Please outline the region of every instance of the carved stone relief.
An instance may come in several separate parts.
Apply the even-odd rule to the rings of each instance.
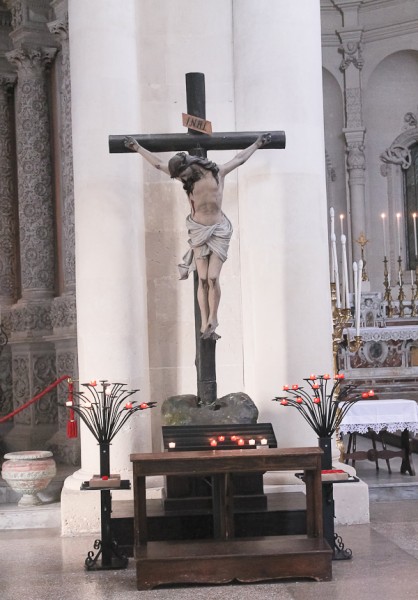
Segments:
[[[346,125],[348,129],[358,129],[362,127],[362,114],[361,97],[361,93],[360,88],[356,87],[357,88],[347,88],[345,93],[346,103],[346,113],[347,125]]]
[[[40,354],[36,354],[33,359],[33,393],[35,395],[42,391],[56,379],[55,354],[51,351]],[[57,391],[54,389],[34,404],[35,420],[35,424],[52,424],[57,422]]]
[[[23,292],[33,289],[53,293],[55,281],[54,272],[54,220],[52,196],[52,184],[48,103],[48,93],[45,74],[45,69],[51,62],[56,50],[51,48],[42,49],[16,50],[6,54],[9,61],[17,67],[18,75],[16,110],[17,116],[18,192],[19,200],[19,217],[21,260],[21,283]]]
[[[362,43],[359,41],[348,41],[340,45],[339,50],[343,55],[343,58],[340,65],[340,71],[345,71],[351,64],[359,70],[363,69],[364,63],[364,59],[362,55]]]
[[[9,96],[16,80],[16,75],[0,75],[0,197],[0,298],[6,299],[6,303],[11,303],[16,300],[17,288],[17,264],[16,249],[17,227],[15,206],[15,185],[13,165],[14,159],[12,149],[12,138],[10,100]]]
[[[29,381],[30,365],[29,356],[13,356],[12,362],[13,378],[13,404],[16,409],[30,399],[30,379]],[[30,425],[31,423],[31,413],[27,410],[23,410],[14,417],[14,422],[19,424]]]

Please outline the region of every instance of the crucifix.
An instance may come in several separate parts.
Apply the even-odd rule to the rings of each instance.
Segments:
[[[185,124],[189,127],[187,134],[109,135],[109,150],[112,154],[136,151],[157,168],[183,182],[191,207],[191,214],[187,221],[191,228],[196,224],[192,217],[197,214],[193,199],[194,184],[206,185],[206,189],[213,189],[214,184],[212,175],[217,186],[211,193],[216,200],[220,196],[218,211],[223,221],[225,216],[220,209],[222,194],[220,182],[223,186],[223,175],[244,162],[257,148],[280,149],[285,148],[285,135],[284,131],[264,132],[207,133],[209,128],[206,119],[204,74],[200,73],[187,73],[186,77],[187,115],[183,115]],[[211,277],[210,268],[211,261],[219,271],[227,255],[223,256],[220,248],[221,259],[211,257],[215,252],[211,250],[210,244],[205,264],[200,257],[196,259],[197,269],[194,273],[195,325],[196,348],[197,394],[199,405],[215,407],[217,398],[216,369],[215,362],[216,340],[220,337],[214,332],[218,322],[211,312],[211,303],[217,306],[219,299],[216,292],[202,287],[202,276],[198,269],[206,268],[205,278],[215,282],[216,277]],[[219,168],[207,159],[207,150],[232,150],[245,150],[233,160]],[[172,151],[179,152],[166,166],[158,159],[153,157],[151,153]],[[222,223],[223,228],[219,234],[219,239],[228,235],[227,247],[233,228],[226,217],[226,224]],[[210,170],[210,182],[206,184],[199,183]],[[203,219],[210,221],[203,226],[212,227],[210,215],[203,215]],[[180,265],[181,269],[188,271],[190,265]],[[216,216],[214,226],[221,225]],[[203,220],[195,219],[200,226]],[[229,226],[231,231],[225,233]],[[188,152],[188,157],[182,152]]]

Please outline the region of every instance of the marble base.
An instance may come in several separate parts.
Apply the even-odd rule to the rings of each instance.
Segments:
[[[50,504],[45,504],[32,507],[18,506],[15,504],[4,504],[0,505],[0,521],[2,530],[9,529],[21,529],[56,528],[61,526],[61,516],[60,503],[52,503]]]

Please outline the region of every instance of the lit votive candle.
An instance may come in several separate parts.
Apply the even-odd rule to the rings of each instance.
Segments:
[[[245,443],[244,439],[240,438],[237,443],[240,446],[244,446],[245,444]]]
[[[210,445],[213,447],[217,446],[217,441],[213,439],[210,441]]]
[[[73,404],[73,402],[71,401],[66,401],[66,406],[72,406]]]
[[[249,445],[254,446],[256,442],[255,443],[255,439],[250,439],[249,441]]]
[[[169,442],[168,446],[171,450],[172,449],[176,447],[176,443],[174,442]]]
[[[260,441],[261,445],[267,445],[267,443],[268,443],[266,438],[262,438]]]
[[[220,442],[224,442],[225,440],[225,436],[221,435],[219,436],[218,437],[218,441]]]
[[[127,409],[131,409],[132,407],[132,402],[128,402],[125,404],[125,408]]]

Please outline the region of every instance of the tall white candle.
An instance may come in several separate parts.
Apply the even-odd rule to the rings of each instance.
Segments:
[[[346,240],[346,236],[342,234],[341,238],[342,250],[342,257],[343,279],[343,288],[345,295],[345,308],[350,308],[349,293],[348,267],[347,263]]]
[[[331,251],[331,283],[335,283],[335,269],[334,254],[332,244],[332,239],[334,234],[335,237],[335,228],[334,215],[334,211],[333,207],[331,207],[329,213],[330,211],[330,229]]]
[[[399,213],[396,214],[397,222],[397,238],[398,244],[398,256],[401,256],[401,246],[400,227],[400,222],[401,214]]]
[[[361,302],[361,296],[362,278],[363,262],[361,259],[358,263],[358,303],[359,309],[358,314],[359,312],[358,320],[358,324],[357,328],[358,332],[357,335],[359,335],[360,323]]]
[[[355,321],[356,335],[359,335],[360,310],[358,303],[358,266],[356,262],[354,262],[353,265],[354,290],[354,297],[355,317]]]
[[[385,257],[387,256],[386,237],[386,229],[385,220],[386,216],[385,213],[382,213],[381,216],[382,220],[383,234],[384,255]]]
[[[416,259],[418,255],[417,240],[417,227],[416,223],[417,213],[413,213],[413,219],[414,237],[414,243],[415,253],[415,257]]]
[[[341,308],[340,292],[339,285],[339,277],[338,262],[336,244],[336,238],[335,234],[331,234],[331,238],[332,252],[334,268],[335,279],[336,295],[336,307]]]
[[[344,214],[340,214],[340,221],[341,231],[341,235],[344,235],[344,224],[343,226],[344,218]]]
[[[411,286],[415,285],[414,284],[413,271],[413,270],[410,271],[411,277]]]

